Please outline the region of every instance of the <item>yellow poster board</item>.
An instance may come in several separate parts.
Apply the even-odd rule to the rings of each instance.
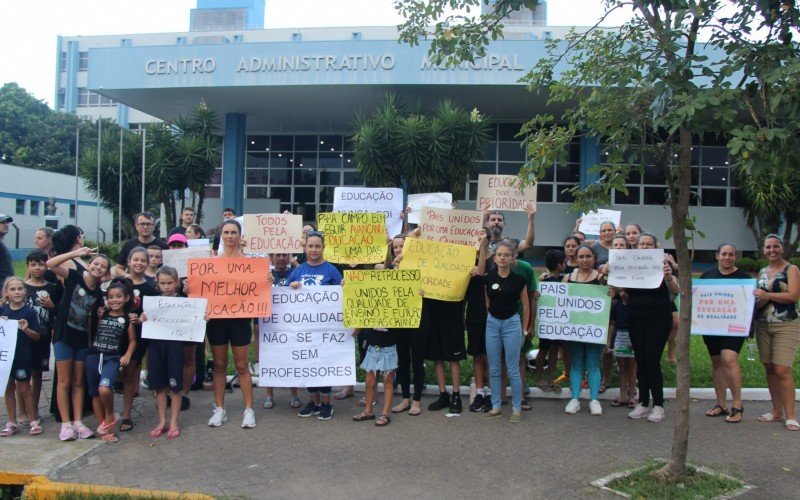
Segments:
[[[418,328],[420,323],[422,302],[420,293],[421,281],[421,271],[417,269],[397,269],[393,270],[345,270],[343,296],[344,326],[350,328]]]
[[[424,240],[419,238],[406,238],[399,267],[403,269],[420,269],[422,273],[422,289],[426,298],[457,302],[463,299],[466,292],[472,271],[475,265],[477,249],[468,246]]]
[[[350,264],[374,264],[383,262],[387,252],[387,236],[384,213],[331,212],[333,213],[318,213],[318,229],[324,234],[325,246],[323,255],[326,260],[333,263]]]

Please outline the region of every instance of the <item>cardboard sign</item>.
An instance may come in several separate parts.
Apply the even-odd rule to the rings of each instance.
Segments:
[[[483,212],[469,210],[441,209],[429,207],[422,207],[420,227],[421,233],[420,237],[429,240],[477,247],[480,232],[483,227]]]
[[[346,270],[344,290],[344,326],[351,328],[418,328],[420,323],[422,304],[422,298],[419,292],[421,285],[421,273],[419,269],[401,270]]]
[[[386,217],[385,221],[387,233],[393,237],[402,232],[402,220],[401,216],[404,210],[402,189],[395,188],[336,187],[334,191],[333,212],[377,212],[384,213]]]
[[[323,232],[325,240],[324,257],[328,262],[347,264],[373,264],[383,262],[387,252],[387,235],[385,225],[385,214],[379,213],[332,212],[334,213],[319,213],[317,218],[319,231]]]
[[[355,345],[351,330],[343,327],[344,315],[342,311],[342,286],[317,286],[294,290],[288,287],[275,287],[272,292],[272,311],[270,315],[259,320],[259,386],[272,387],[312,387],[353,385],[355,381]]]
[[[605,209],[597,209],[597,210],[586,213],[581,216],[581,222],[578,229],[585,234],[595,235],[599,235],[600,227],[603,223],[609,221],[614,223],[615,227],[619,226],[621,219],[621,211]]]
[[[203,238],[199,239],[187,239],[187,248],[204,247],[207,251],[209,248],[211,243],[209,238]]]
[[[183,278],[187,277],[188,261],[191,259],[198,259],[209,258],[210,254],[209,247],[198,246],[194,247],[179,249],[170,249],[162,251],[162,261],[163,265],[175,268],[178,274],[179,278]]]
[[[520,180],[518,176],[510,175],[492,175],[480,174],[478,179],[477,210],[525,211],[526,208],[536,210],[537,185],[530,186],[520,189]]]
[[[698,279],[692,281],[692,312],[691,335],[706,335],[744,337],[748,336],[755,307],[755,297],[753,293],[756,288],[756,279]]]
[[[463,300],[475,262],[477,252],[475,248],[466,246],[431,241],[418,238],[406,238],[403,249],[403,257],[399,264],[400,269],[420,269],[422,274],[422,289],[426,298],[448,301],[459,301]]]
[[[188,264],[188,282],[191,290],[190,297],[208,299],[206,312],[209,318],[251,318],[267,316],[270,312],[270,294],[271,286],[267,280],[270,273],[269,258],[209,258],[207,259],[191,259]]]
[[[664,277],[663,267],[664,263],[664,254],[663,249],[646,249],[642,250],[634,249],[610,249],[608,262],[609,268],[608,284],[617,287],[647,289],[653,289],[659,287]]]
[[[11,374],[11,370],[15,355],[16,346],[18,335],[18,321],[14,320],[0,319],[0,386],[5,391]]]
[[[143,310],[147,320],[142,323],[142,338],[154,339],[199,342],[203,342],[205,337],[206,323],[204,316],[207,306],[207,299],[201,298],[167,297],[161,296],[144,296],[143,301]]]
[[[611,300],[606,286],[569,283],[544,282],[539,284],[539,298],[537,302],[536,323],[537,335],[541,338],[599,344],[606,344],[611,306]]]
[[[302,238],[302,231],[303,221],[301,215],[287,214],[245,214],[243,218],[248,229],[245,239],[246,243],[246,253],[260,254],[279,253],[302,253],[303,249]]]
[[[449,209],[453,208],[451,193],[424,193],[420,194],[412,194],[408,195],[407,206],[411,208],[411,211],[407,213],[408,222],[412,224],[420,224],[420,215],[423,207],[427,207]]]

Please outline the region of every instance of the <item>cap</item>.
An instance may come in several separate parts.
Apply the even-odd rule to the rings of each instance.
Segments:
[[[170,236],[167,241],[168,245],[173,243],[176,242],[183,243],[184,245],[188,245],[188,241],[186,237],[179,233],[177,233]]]
[[[0,223],[5,222],[13,222],[13,218],[9,216],[4,214],[0,214]]]

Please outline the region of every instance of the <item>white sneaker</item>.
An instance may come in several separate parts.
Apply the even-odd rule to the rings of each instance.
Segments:
[[[224,408],[214,407],[212,415],[207,424],[212,427],[220,427],[223,423],[227,421],[227,414]]]
[[[647,418],[647,421],[657,423],[663,421],[665,417],[665,413],[662,406],[654,406]]]
[[[591,400],[589,404],[589,410],[590,408],[591,415],[596,416],[602,415],[602,409],[601,405],[598,400]]]
[[[647,406],[643,406],[640,402],[632,411],[627,414],[628,418],[635,419],[641,419],[645,417],[650,414],[650,410]]]
[[[580,409],[580,403],[578,399],[571,399],[568,403],[565,408],[565,413],[572,414],[573,414],[577,413]]]
[[[242,428],[254,428],[256,425],[255,415],[252,408],[246,408],[244,411],[242,424],[241,425]]]

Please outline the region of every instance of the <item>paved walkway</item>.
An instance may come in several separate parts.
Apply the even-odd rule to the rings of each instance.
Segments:
[[[359,498],[397,497],[428,498],[476,497],[535,498],[606,496],[589,485],[591,481],[616,470],[640,464],[649,457],[667,457],[672,436],[672,407],[667,401],[667,420],[660,424],[626,419],[625,410],[604,405],[603,417],[591,417],[585,404],[581,413],[571,416],[563,414],[564,401],[537,398],[521,424],[511,425],[504,418],[485,421],[468,412],[454,418],[424,410],[421,416],[396,415],[388,428],[376,428],[371,422],[355,423],[349,419],[356,410],[357,398],[335,403],[333,420],[299,419],[288,405],[288,391],[276,390],[276,408],[269,410],[257,409],[258,427],[250,430],[240,429],[242,404],[239,392],[226,396],[230,420],[219,429],[206,427],[212,400],[210,392],[192,392],[192,409],[181,414],[183,433],[178,440],[152,440],[147,434],[155,422],[153,400],[147,395],[137,399],[136,429],[122,435],[118,445],[103,444],[98,440],[62,444],[57,441],[58,426],[48,415],[45,435],[39,437],[17,436],[3,440],[0,456],[3,469],[45,473],[55,480],[208,493],[225,497],[274,498],[304,497]],[[689,455],[692,462],[729,472],[758,487],[748,498],[797,498],[800,485],[800,433],[788,433],[780,423],[758,424],[754,417],[770,409],[767,402],[747,402],[744,423],[735,426],[703,415],[709,401],[694,401],[691,406],[691,435]],[[423,407],[432,399],[425,397]]]

